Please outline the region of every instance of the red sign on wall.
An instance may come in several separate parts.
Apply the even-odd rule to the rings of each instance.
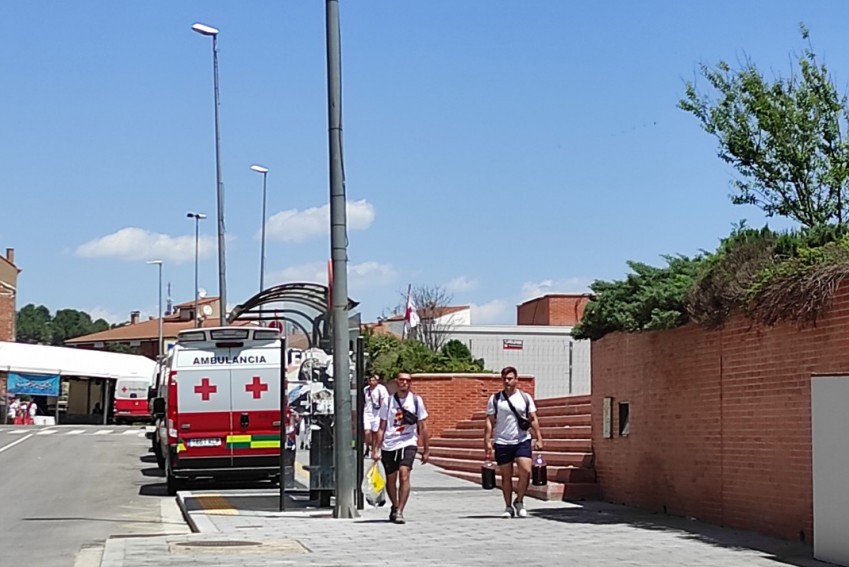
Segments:
[[[513,339],[503,339],[503,350],[523,350],[523,340]]]

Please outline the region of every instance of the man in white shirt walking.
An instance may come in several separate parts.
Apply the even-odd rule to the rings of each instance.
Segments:
[[[389,394],[385,386],[379,383],[379,376],[373,373],[368,380],[368,385],[364,388],[365,394],[365,404],[363,410],[363,418],[366,454],[374,444],[375,435],[379,427],[380,423],[379,411],[383,403],[388,400]]]
[[[530,430],[533,430],[535,439],[533,449],[543,450],[543,441],[533,399],[518,388],[518,374],[516,368],[508,366],[501,370],[503,390],[491,396],[487,404],[484,440],[485,460],[491,460],[493,448],[496,462],[500,469],[502,490],[505,504],[505,510],[500,517],[511,518],[517,515],[521,518],[528,517],[524,504],[524,497],[529,484],[532,464],[532,438]],[[519,479],[515,490],[516,498],[512,501],[513,489],[513,463],[517,466]]]
[[[423,400],[416,394],[410,391],[411,377],[409,373],[400,372],[396,377],[397,392],[382,404],[379,412],[380,424],[375,437],[372,453],[373,460],[380,458],[387,476],[387,492],[392,505],[389,518],[390,522],[405,524],[404,511],[410,492],[410,475],[417,450],[419,433],[423,443],[422,463],[427,463],[429,456],[429,437],[427,427],[428,414]]]

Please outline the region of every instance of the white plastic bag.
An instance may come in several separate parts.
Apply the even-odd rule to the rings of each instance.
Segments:
[[[386,498],[385,494],[386,480],[385,472],[381,463],[377,460],[365,474],[363,480],[361,488],[365,499],[368,504],[372,506],[385,506]]]

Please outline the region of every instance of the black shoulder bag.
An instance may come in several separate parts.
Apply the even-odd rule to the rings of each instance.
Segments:
[[[508,405],[510,409],[516,417],[519,429],[526,431],[531,428],[532,422],[526,417],[522,417],[510,401],[509,397],[502,391],[501,395]],[[529,402],[527,397],[522,391],[521,393],[526,405],[526,413],[529,418]]]
[[[403,407],[401,402],[397,393],[395,393],[394,398],[396,403],[400,409],[403,415],[403,422],[408,425],[413,425],[417,424],[418,420],[418,396],[412,392],[411,394],[414,398],[414,402],[415,412],[412,412]]]

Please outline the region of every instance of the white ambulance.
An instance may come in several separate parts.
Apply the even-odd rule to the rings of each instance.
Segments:
[[[278,329],[248,327],[221,327],[181,331],[166,362],[158,395],[152,402],[157,424],[156,436],[164,463],[168,493],[173,495],[185,480],[201,478],[226,479],[276,479],[279,475],[281,383],[281,343]]]

